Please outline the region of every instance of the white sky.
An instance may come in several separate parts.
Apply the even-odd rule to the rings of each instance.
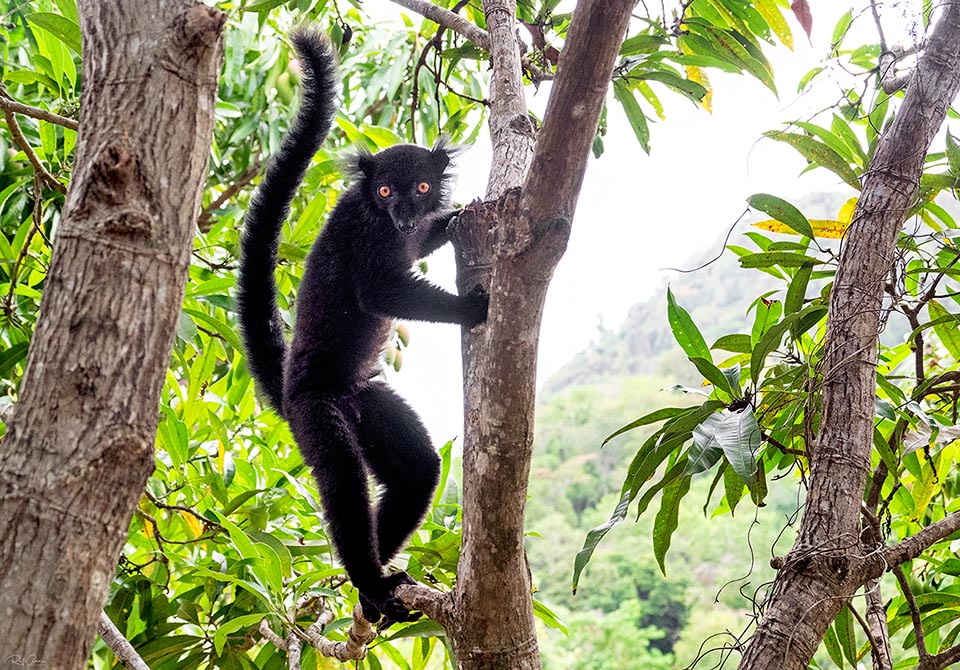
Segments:
[[[786,144],[760,138],[762,133],[834,103],[839,89],[828,81],[820,86],[820,99],[808,95],[798,101],[796,91],[800,77],[825,57],[835,22],[850,5],[823,0],[810,0],[814,23],[811,46],[799,25],[790,17],[795,44],[793,53],[782,47],[765,51],[773,64],[780,100],[754,78],[710,72],[713,89],[713,115],[675,94],[663,91],[667,119],[651,125],[651,157],[643,153],[618,103],[609,94],[608,129],[603,156],[588,166],[568,249],[555,274],[547,299],[539,348],[538,385],[594,339],[600,321],[610,330],[618,329],[631,305],[649,298],[671,274],[660,268],[687,266],[689,258],[707,248],[719,250],[718,239],[744,211],[747,196],[764,191],[789,199],[811,192],[830,190],[845,192],[839,179],[822,169],[798,177],[806,162]],[[400,374],[389,374],[389,380],[425,419],[437,445],[460,434],[462,422],[459,334],[457,326],[410,323],[411,339]],[[462,159],[455,200],[465,203],[484,192],[491,151],[485,134]],[[448,246],[430,257],[430,279],[455,291],[453,253]],[[889,42],[896,43],[905,24],[901,12],[887,8],[883,25]],[[857,21],[849,43],[875,40],[872,17],[867,13]],[[550,88],[543,85],[538,93],[528,88],[528,105],[542,115]],[[376,15],[388,14],[389,3],[385,3]]]

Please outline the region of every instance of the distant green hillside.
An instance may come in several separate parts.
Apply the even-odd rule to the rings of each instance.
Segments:
[[[666,282],[648,301],[634,304],[618,332],[605,332],[586,350],[578,354],[545,383],[541,398],[547,398],[569,387],[592,384],[615,377],[664,375],[672,378],[680,371],[688,370],[688,365],[678,365],[685,360],[671,335],[666,316]],[[725,250],[720,258],[698,270],[682,274],[668,283],[678,301],[692,316],[710,344],[723,333],[742,331],[752,322],[745,312],[758,295],[768,290],[780,289],[783,285],[764,273],[740,269],[736,256]],[[818,193],[793,202],[809,218],[834,218],[846,197],[833,193]],[[707,250],[691,258],[683,267],[696,268],[710,261],[723,246],[724,236],[720,236]],[[742,234],[753,228],[748,224],[768,217],[757,215],[740,224],[729,243],[750,248],[756,246]]]

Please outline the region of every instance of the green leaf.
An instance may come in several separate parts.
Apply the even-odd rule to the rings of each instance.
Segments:
[[[660,46],[667,44],[667,39],[656,35],[640,34],[625,40],[621,46],[620,55],[625,56],[640,54],[647,54],[655,52],[659,50]]]
[[[688,359],[694,364],[705,379],[712,383],[715,387],[731,396],[736,396],[730,385],[724,373],[709,360],[697,357]]]
[[[803,307],[806,291],[813,269],[813,265],[810,264],[799,267],[789,285],[784,303],[784,314],[789,315],[797,312]]]
[[[755,385],[759,379],[759,376],[765,364],[767,356],[778,347],[779,347],[783,336],[796,319],[796,313],[786,318],[782,321],[769,328],[760,338],[752,353],[750,366],[751,372],[751,379]]]
[[[534,615],[546,625],[551,628],[557,629],[561,631],[566,635],[568,634],[567,628],[554,612],[537,599],[533,599],[533,607]]]
[[[853,188],[860,190],[860,184],[856,173],[845,159],[833,149],[821,142],[807,135],[777,131],[769,131],[763,134],[769,138],[786,143],[793,147],[810,162],[823,167],[835,173],[844,181]]]
[[[751,353],[752,347],[750,336],[745,334],[729,334],[721,337],[712,345],[711,349],[718,349],[738,353]]]
[[[814,232],[808,220],[799,210],[787,201],[772,195],[760,193],[750,196],[747,200],[749,206],[767,214],[776,220],[783,223],[798,233],[814,240]]]
[[[684,475],[694,475],[710,469],[723,457],[723,448],[716,439],[716,430],[724,416],[718,412],[710,415],[699,425],[693,430],[693,439],[694,443],[690,448],[687,454],[687,464],[684,471]]]
[[[731,467],[724,468],[724,484],[725,496],[732,515],[738,503],[742,497],[745,485],[741,478],[735,473]]]
[[[79,55],[82,55],[82,44],[80,27],[78,23],[62,15],[50,12],[34,12],[26,15],[27,21],[33,26],[44,30],[54,36]]]
[[[678,415],[691,412],[693,408],[686,407],[684,408],[662,408],[646,415],[622,427],[604,439],[601,447],[615,437],[623,433],[634,429],[640,426],[646,425],[669,419]]]
[[[960,147],[952,134],[948,130],[946,137],[946,151],[951,173],[956,176],[960,176]]]
[[[572,594],[576,594],[581,573],[588,563],[596,547],[602,538],[616,525],[625,519],[630,503],[633,498],[632,491],[627,490],[622,496],[612,515],[605,523],[590,530],[585,538],[584,545],[575,557],[572,584]]]
[[[803,254],[783,251],[780,252],[774,251],[746,255],[739,258],[740,263],[742,268],[767,268],[775,266],[788,267],[801,267],[805,265],[812,265],[823,263],[815,258]]]
[[[722,448],[727,459],[733,469],[745,484],[751,485],[757,469],[756,455],[760,445],[760,430],[751,406],[736,412],[724,410],[721,422],[716,426],[715,439]]]
[[[218,627],[213,639],[215,649],[217,654],[221,655],[226,642],[227,636],[244,628],[251,627],[256,624],[257,626],[265,617],[266,613],[255,613],[253,614],[243,615],[225,622]]]
[[[21,342],[11,346],[0,352],[0,378],[6,378],[15,366],[26,359],[29,343],[25,342]]]
[[[691,477],[683,476],[663,489],[660,508],[655,518],[653,532],[653,543],[654,553],[662,573],[666,576],[664,560],[671,543],[672,536],[678,525],[678,519],[680,504],[684,496],[689,492]]]
[[[841,608],[834,622],[834,628],[840,645],[848,662],[854,667],[856,667],[856,647],[855,632],[853,626],[853,619],[850,615],[849,608],[845,606]]]
[[[701,333],[686,310],[677,304],[672,292],[668,286],[667,296],[668,306],[668,320],[675,339],[689,358],[701,358],[712,361],[712,356]]]
[[[623,80],[617,80],[614,84],[614,96],[621,104],[625,112],[636,137],[645,153],[650,154],[649,139],[649,130],[646,118],[637,101],[632,90]]]
[[[940,303],[935,300],[930,300],[928,304],[929,315],[933,321],[933,327],[936,334],[955,361],[960,362],[960,331],[957,327],[958,320],[957,316],[947,311]]]
[[[843,654],[841,649],[835,632],[832,626],[829,626],[824,637],[823,642],[832,661],[839,668],[843,668]]]

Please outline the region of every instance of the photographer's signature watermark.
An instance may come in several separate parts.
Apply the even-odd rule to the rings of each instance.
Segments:
[[[7,666],[33,668],[46,667],[46,662],[38,658],[34,655],[26,655],[12,654],[5,657],[0,665]]]

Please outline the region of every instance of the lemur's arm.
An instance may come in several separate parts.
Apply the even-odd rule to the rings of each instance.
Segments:
[[[457,210],[447,211],[437,214],[436,218],[431,220],[429,231],[423,240],[418,258],[423,258],[429,255],[441,247],[449,241],[449,237],[447,233],[447,227],[463,210]]]
[[[471,326],[481,323],[486,319],[488,298],[485,293],[477,292],[462,296],[453,294],[410,272],[385,272],[366,277],[357,286],[357,298],[362,311],[385,317],[449,323]]]

